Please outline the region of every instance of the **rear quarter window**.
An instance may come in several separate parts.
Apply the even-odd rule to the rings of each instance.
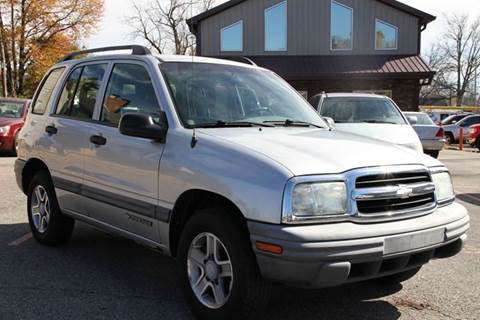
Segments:
[[[32,105],[32,113],[37,114],[44,114],[45,111],[51,99],[52,94],[57,84],[65,69],[64,67],[51,70],[49,74],[44,79]]]

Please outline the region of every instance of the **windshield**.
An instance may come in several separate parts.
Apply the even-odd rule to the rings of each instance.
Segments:
[[[21,118],[22,114],[23,107],[23,103],[9,102],[0,102],[0,117],[7,118]]]
[[[393,103],[389,99],[358,97],[328,97],[325,98],[321,108],[321,115],[323,116],[332,118],[336,123],[377,123],[400,124],[406,124],[404,119]]]
[[[416,119],[416,123],[413,124],[416,125],[435,125],[435,124],[431,118],[426,114],[422,113],[404,113],[407,117],[411,117],[415,119]]]
[[[442,121],[441,122],[442,125],[449,125],[457,122],[461,120],[467,116],[469,115],[453,115],[446,118]]]
[[[240,124],[255,123],[273,126],[274,122],[285,123],[306,123],[316,126],[326,127],[325,123],[310,105],[299,94],[280,78],[270,71],[244,67],[202,63],[168,62],[161,64],[161,69],[175,103],[178,114],[184,126],[190,128],[206,126],[214,124]]]

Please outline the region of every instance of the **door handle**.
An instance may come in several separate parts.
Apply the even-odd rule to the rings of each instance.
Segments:
[[[108,140],[104,137],[99,135],[93,135],[91,136],[90,137],[90,142],[98,146],[105,145],[107,141]]]
[[[58,130],[54,125],[48,125],[45,129],[46,132],[51,135],[55,134],[59,131]]]

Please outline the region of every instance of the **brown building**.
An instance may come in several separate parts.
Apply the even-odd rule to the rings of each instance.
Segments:
[[[372,92],[391,96],[403,110],[417,110],[420,87],[431,82],[434,72],[420,57],[421,33],[435,17],[394,0],[230,0],[210,10],[193,17],[187,21],[191,30],[197,36],[197,54],[205,56],[222,57],[247,57],[260,66],[273,70],[306,96],[310,96],[322,92]]]

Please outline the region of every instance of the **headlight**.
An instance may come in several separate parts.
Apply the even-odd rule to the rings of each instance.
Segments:
[[[283,222],[306,221],[321,218],[342,215],[347,212],[347,194],[345,182],[309,182],[307,183],[300,183],[294,186],[290,193],[285,194],[288,198],[284,209]]]
[[[4,127],[0,127],[0,134],[2,135],[6,135],[8,132],[10,128],[10,126],[2,126]]]
[[[451,177],[449,173],[445,171],[441,172],[432,172],[432,180],[435,185],[435,193],[438,203],[441,204],[452,201],[455,195]]]

